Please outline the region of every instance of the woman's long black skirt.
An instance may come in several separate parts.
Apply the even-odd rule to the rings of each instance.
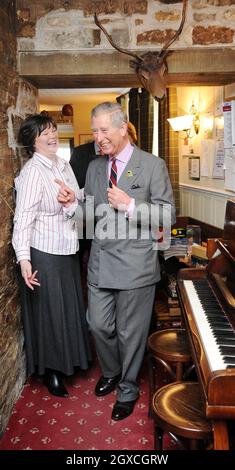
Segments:
[[[46,368],[54,369],[68,375],[74,374],[74,367],[88,369],[88,362],[91,358],[88,329],[87,329],[81,284],[78,253],[73,255],[55,255],[42,252],[32,248],[31,253],[32,270],[38,270],[37,276],[41,286],[35,286],[33,291],[26,286],[20,274],[21,296],[28,374],[36,372],[40,375],[45,373]]]

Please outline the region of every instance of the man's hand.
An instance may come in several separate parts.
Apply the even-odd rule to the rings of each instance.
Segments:
[[[108,201],[111,207],[118,210],[122,211],[126,211],[132,199],[131,198],[128,194],[123,191],[115,186],[112,187],[107,189],[108,195]]]
[[[34,289],[33,285],[40,286],[40,284],[36,276],[36,275],[38,271],[36,269],[33,274],[32,271],[32,266],[30,261],[28,260],[21,260],[20,263],[22,278],[23,276],[26,285],[32,290],[34,290]]]
[[[71,188],[67,187],[63,181],[56,179],[55,178],[55,182],[60,186],[59,191],[57,198],[58,201],[65,207],[70,207],[70,206],[75,200],[75,193]]]

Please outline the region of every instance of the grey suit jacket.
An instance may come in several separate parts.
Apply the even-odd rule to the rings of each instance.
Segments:
[[[88,267],[88,282],[101,288],[124,290],[146,286],[156,283],[160,277],[160,273],[157,250],[154,241],[159,238],[158,229],[160,225],[175,221],[175,212],[171,185],[165,163],[162,159],[140,150],[138,147],[134,147],[133,153],[127,165],[118,182],[118,187],[124,191],[131,197],[135,198],[135,210],[132,220],[126,217],[125,212],[117,211],[109,207],[107,196],[108,179],[107,170],[107,163],[108,157],[103,157],[91,162],[88,169],[85,186],[86,201],[87,205],[94,203],[96,226]],[[165,222],[163,218],[163,204],[165,208]]]

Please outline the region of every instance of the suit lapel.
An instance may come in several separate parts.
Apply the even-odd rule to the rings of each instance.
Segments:
[[[140,155],[139,151],[137,147],[135,147],[132,155],[118,182],[118,187],[124,191],[126,191],[131,188],[141,172],[141,166]]]
[[[102,199],[106,201],[104,202],[108,202],[107,195],[108,179],[107,175],[108,157],[104,156],[101,156],[100,159],[100,164],[98,168],[97,175],[98,186],[98,190],[102,195]]]

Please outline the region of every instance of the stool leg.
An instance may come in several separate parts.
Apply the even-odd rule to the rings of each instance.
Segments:
[[[156,364],[160,364],[168,373],[172,381],[175,381],[176,379],[176,375],[175,373],[168,362],[164,361],[162,358],[155,356],[155,358]]]
[[[176,365],[176,381],[182,381],[183,373],[183,363],[181,362],[177,362]]]
[[[186,380],[194,369],[195,369],[195,365],[193,364],[191,364],[187,369],[183,375],[183,380]]]
[[[163,450],[163,437],[164,431],[159,427],[155,424],[154,431],[154,438],[155,450]]]
[[[198,450],[198,446],[199,444],[198,440],[194,439],[191,439],[189,442],[189,446],[190,450]]]

